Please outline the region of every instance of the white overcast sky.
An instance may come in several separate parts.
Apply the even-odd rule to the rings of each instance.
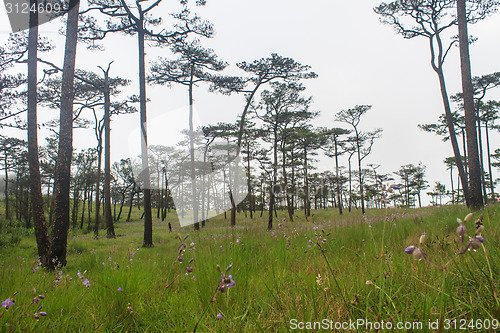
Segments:
[[[430,58],[427,39],[417,38],[405,40],[389,26],[381,24],[373,9],[382,1],[292,0],[207,0],[207,6],[193,9],[202,17],[212,22],[216,31],[214,38],[202,41],[202,45],[213,48],[220,58],[228,62],[230,73],[238,73],[235,64],[240,61],[251,61],[277,53],[308,65],[320,76],[316,79],[304,82],[308,89],[304,93],[313,97],[313,109],[321,112],[321,116],[313,123],[319,126],[334,127],[341,125],[333,121],[336,112],[360,104],[371,104],[373,109],[361,119],[361,129],[368,131],[379,127],[384,129],[382,138],[375,143],[372,153],[364,162],[379,164],[378,173],[392,173],[405,164],[422,162],[427,168],[426,175],[430,185],[441,180],[449,189],[449,175],[442,161],[452,154],[451,144],[442,142],[440,138],[419,129],[418,124],[435,122],[443,110],[437,77],[430,67]],[[184,88],[148,87],[148,96],[152,101],[148,105],[150,144],[176,145],[180,137],[176,128],[187,127],[187,92]],[[104,41],[105,51],[88,52],[83,45],[78,45],[77,66],[89,70],[95,70],[113,60],[111,75],[120,75],[133,81],[129,93],[138,93],[137,76],[137,43],[135,37],[116,34]],[[469,28],[469,32],[479,39],[471,48],[472,75],[480,75],[500,71],[500,12]],[[244,96],[223,96],[206,93],[206,87],[202,86],[195,93],[198,124],[235,121],[243,109]],[[112,138],[113,160],[139,154],[138,114],[117,117],[112,124]],[[454,47],[445,64],[448,92],[453,95],[461,89],[458,49]],[[64,37],[57,33],[61,23],[42,25],[41,30],[58,46],[49,57],[62,64]],[[75,146],[81,148],[94,144],[91,131],[75,130]],[[0,40],[4,42],[10,30],[3,6],[0,13]],[[147,52],[147,63],[169,53],[165,49],[155,50],[149,48]],[[164,0],[165,6],[161,15],[167,20],[173,0]],[[334,162],[326,157],[319,164],[320,170],[330,169]],[[492,151],[500,146],[498,132],[492,135]],[[500,91],[490,91],[486,99],[500,99]],[[54,110],[39,116],[53,118],[58,114]]]

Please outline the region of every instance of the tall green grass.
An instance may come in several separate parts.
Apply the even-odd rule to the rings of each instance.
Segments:
[[[456,217],[463,218],[469,212],[459,205],[438,208],[369,210],[364,217],[357,211],[339,216],[335,210],[316,210],[308,222],[299,211],[294,222],[284,221],[281,215],[273,231],[267,231],[267,221],[263,218],[250,219],[241,215],[235,228],[229,228],[229,221],[220,216],[210,220],[205,228],[197,233],[190,227],[180,229],[173,220],[174,232],[170,233],[166,222],[154,222],[154,248],[142,248],[143,226],[141,222],[118,223],[115,228],[117,239],[93,239],[91,234],[73,233],[68,242],[68,265],[55,273],[37,269],[36,246],[33,235],[23,235],[17,244],[4,243],[0,249],[0,302],[16,293],[14,306],[6,310],[0,307],[0,326],[3,331],[133,332],[138,331],[184,332],[193,330],[199,321],[197,332],[252,332],[289,331],[291,318],[301,322],[331,320],[340,322],[361,319],[373,322],[422,321],[424,330],[429,332],[428,321],[450,319],[499,319],[499,206],[491,206],[483,211],[474,213],[474,220],[480,214],[484,215],[484,248],[457,257]],[[446,270],[442,271],[423,261],[415,261],[403,251],[409,245],[418,245],[419,236],[425,231],[428,237],[422,248],[429,260],[440,266],[451,260]],[[226,292],[217,294],[215,302],[211,302],[221,276],[215,266],[227,267],[231,262],[233,266],[229,272],[237,284]],[[175,262],[180,242],[176,234],[189,235],[183,263]],[[31,304],[33,297],[40,294],[46,296],[37,304]],[[37,320],[32,314],[41,311],[48,313]],[[187,265],[193,266],[193,272],[186,275]],[[87,288],[83,283],[86,278],[90,283]],[[473,222],[469,222],[468,229],[473,230]]]

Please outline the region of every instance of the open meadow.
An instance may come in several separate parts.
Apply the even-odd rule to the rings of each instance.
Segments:
[[[196,233],[191,227],[181,228],[173,221],[173,232],[169,232],[167,223],[156,221],[154,225],[154,248],[142,248],[143,222],[116,223],[117,239],[93,238],[93,234],[71,233],[68,240],[68,265],[51,273],[39,267],[34,236],[4,225],[0,253],[0,295],[5,306],[0,310],[0,327],[3,332],[37,331],[127,332],[192,332],[195,328],[199,332],[283,332],[306,326],[308,322],[331,320],[328,330],[365,332],[380,325],[403,323],[407,327],[399,331],[431,332],[440,329],[451,331],[495,331],[500,314],[498,291],[500,287],[499,205],[489,205],[465,223],[469,235],[474,237],[474,221],[483,214],[484,242],[478,245],[477,250],[458,254],[469,242],[468,236],[462,246],[456,233],[458,218],[463,219],[469,213],[462,205],[416,209],[372,209],[364,217],[357,211],[339,216],[335,210],[316,210],[307,222],[299,212],[295,222],[282,221],[271,231],[266,231],[267,223],[263,218],[250,219],[239,214],[236,228],[230,228],[223,215],[208,221],[206,227]],[[412,245],[421,249],[423,256],[405,254],[405,248]],[[326,326],[316,327],[308,331],[326,331]],[[427,235],[420,246],[419,240],[424,231]],[[350,322],[357,327],[338,326]],[[228,278],[227,284],[220,280],[222,275]]]

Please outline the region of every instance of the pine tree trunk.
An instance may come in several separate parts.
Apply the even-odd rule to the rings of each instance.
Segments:
[[[27,98],[28,108],[28,159],[30,174],[30,178],[31,207],[34,220],[35,232],[39,257],[40,261],[44,267],[53,268],[49,251],[50,245],[46,224],[43,206],[43,199],[41,189],[41,180],[38,149],[37,98],[37,55],[38,33],[38,12],[30,12],[29,19],[30,24],[28,50],[28,94]],[[38,7],[38,0],[30,0],[30,6]]]
[[[340,186],[339,168],[338,159],[338,152],[337,139],[338,138],[334,137],[335,161],[336,179],[336,187],[338,202],[339,215],[343,214],[342,208],[342,204]]]
[[[54,223],[51,238],[51,257],[55,259],[55,264],[65,266],[66,262],[67,233],[69,225],[69,197],[71,174],[71,164],[73,149],[73,109],[74,87],[74,77],[76,57],[79,2],[79,0],[70,0],[70,9],[68,13],[66,35],[65,56],[63,70],[61,100],[60,125],[58,156],[56,165],[55,180],[58,189],[55,200],[54,217]]]
[[[147,128],[146,99],[145,61],[144,28],[144,20],[143,13],[140,9],[140,21],[138,24],[138,38],[139,60],[140,101],[140,117],[141,139],[141,148],[142,170],[141,176],[144,199],[144,230],[143,247],[153,247],[152,232],[152,216],[150,180],[149,162],[148,155]]]
[[[469,194],[470,198],[468,206],[474,209],[479,209],[483,207],[483,197],[481,191],[481,168],[479,159],[474,105],[470,63],[466,11],[466,0],[457,0],[457,17],[459,32],[459,45],[461,65],[461,71],[465,118],[466,131],[467,137],[467,142],[469,175]]]
[[[109,65],[107,69],[104,73],[104,95],[105,99],[104,126],[105,141],[104,150],[105,167],[104,184],[104,207],[105,217],[107,232],[107,238],[116,238],[114,230],[113,220],[111,212],[111,150],[110,137],[111,133],[110,126],[110,104],[109,71]]]
[[[9,172],[8,163],[8,157],[6,149],[4,152],[4,156],[5,176],[5,214],[6,220],[10,220],[9,203],[8,185],[9,183],[9,175],[8,170]]]
[[[492,173],[491,156],[490,146],[489,135],[488,126],[488,122],[486,122],[485,125],[486,143],[487,147],[488,163],[489,176],[490,186],[491,193],[490,193],[492,200],[495,196],[494,189],[494,185]]]
[[[189,137],[190,159],[190,168],[192,191],[191,195],[192,197],[193,221],[194,225],[194,230],[200,230],[200,225],[198,221],[198,210],[197,189],[196,180],[195,159],[194,140],[193,109],[193,85],[194,67],[192,67],[189,88]]]
[[[97,162],[96,188],[95,193],[96,191],[95,198],[95,205],[94,232],[94,236],[96,239],[98,238],[100,218],[100,207],[101,203],[100,192],[101,174],[102,162],[102,149],[103,151],[102,142],[102,130],[99,134],[99,129],[98,131]],[[89,221],[90,224],[90,218]]]

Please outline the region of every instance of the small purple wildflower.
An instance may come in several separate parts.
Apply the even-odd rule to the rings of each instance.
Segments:
[[[236,243],[240,243],[240,240],[238,239],[236,239]]]
[[[118,287],[117,291],[121,292],[123,289],[120,287]]]
[[[316,230],[320,229],[316,226],[312,228],[314,229],[312,230]]]
[[[234,287],[235,283],[236,282],[232,279],[232,275],[229,275],[230,280],[231,278],[229,285],[228,283],[227,287],[230,288]]]
[[[88,279],[87,278],[81,283],[87,287],[91,286],[90,285],[90,283]]]
[[[78,271],[77,276],[80,278],[82,278],[82,273],[81,275],[80,271]]]
[[[216,317],[218,319],[216,320],[220,320],[223,319],[223,315],[220,313],[218,313]]]
[[[404,251],[408,254],[412,254],[415,248],[414,246],[408,246]]]
[[[13,306],[14,305],[14,301],[11,299],[10,298],[6,299],[3,303],[2,301],[1,306],[5,308],[5,309],[9,309],[8,308]]]
[[[39,314],[42,316],[47,316],[47,313],[45,312],[40,312]]]
[[[193,243],[192,241],[190,244],[191,247],[194,247],[195,245],[194,241]]]

